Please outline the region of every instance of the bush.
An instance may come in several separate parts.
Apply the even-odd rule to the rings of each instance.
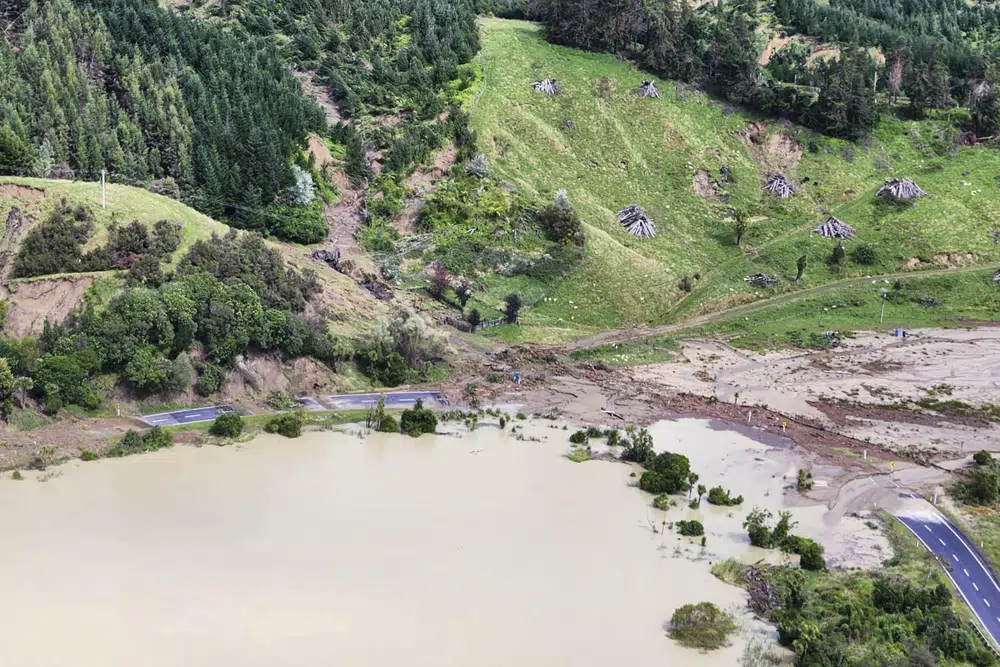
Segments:
[[[469,311],[466,317],[466,320],[473,329],[481,323],[482,319],[479,309],[474,308]]]
[[[432,434],[436,432],[437,422],[437,418],[434,412],[423,407],[422,401],[418,400],[412,409],[408,409],[403,412],[400,421],[400,427],[402,432],[406,433],[412,437],[418,437],[425,433]]]
[[[588,435],[586,431],[580,430],[575,432],[570,436],[569,441],[574,444],[583,445],[588,442]]]
[[[295,413],[288,413],[276,416],[267,422],[265,429],[266,432],[279,434],[289,438],[295,438],[301,435],[304,418],[300,412]]]
[[[728,636],[738,628],[729,616],[709,601],[693,605],[684,605],[675,611],[669,624],[668,633],[670,637],[684,646],[706,650],[718,649],[726,645]]]
[[[399,433],[399,422],[396,421],[396,418],[391,415],[382,415],[382,421],[379,422],[377,431],[380,433]]]
[[[228,412],[218,416],[209,429],[209,433],[214,436],[232,438],[238,437],[242,434],[244,427],[244,421],[241,416],[233,412]]]
[[[269,392],[267,399],[268,406],[275,410],[288,410],[293,408],[297,405],[288,394],[287,392],[279,391]]]
[[[984,450],[981,450],[973,455],[973,460],[977,465],[984,466],[992,463],[993,459],[992,454]]]
[[[696,537],[704,535],[704,528],[702,523],[696,520],[681,520],[676,523],[677,529],[681,536]]]
[[[87,449],[81,449],[80,454],[80,460],[87,462],[96,460],[99,458],[97,454]]]
[[[803,492],[811,490],[813,486],[813,479],[811,470],[805,469],[799,469],[797,477],[797,489],[799,492]]]
[[[834,265],[840,265],[846,255],[846,252],[842,245],[843,244],[838,243],[833,249],[831,255],[829,262]]]
[[[147,451],[151,451],[172,446],[173,440],[172,434],[159,426],[153,426],[150,430],[144,433],[142,437],[143,448]]]
[[[125,450],[141,450],[143,443],[141,435],[136,431],[130,428],[122,438],[121,445]]]
[[[823,556],[824,548],[812,539],[791,535],[786,538],[782,548],[786,551],[800,555],[800,567],[806,570],[815,571],[822,571],[826,569],[826,563]]]
[[[223,370],[214,364],[206,363],[201,363],[197,365],[198,375],[198,379],[194,390],[201,396],[206,397],[218,392],[221,387],[224,377]]]
[[[515,417],[519,420],[526,420],[527,418],[526,414],[522,412],[518,412]]]
[[[653,498],[652,504],[654,508],[662,511],[666,511],[675,505],[675,501],[667,494],[660,494]]]
[[[625,435],[619,439],[619,444],[624,448],[620,455],[621,460],[643,464],[654,456],[655,452],[652,438],[647,429],[637,429],[631,425],[626,428]],[[611,438],[609,435],[609,446]]]
[[[870,266],[876,264],[877,260],[877,254],[874,246],[863,244],[855,247],[852,253],[852,256],[855,262],[862,265]]]
[[[709,490],[707,498],[707,503],[720,506],[736,506],[742,504],[743,500],[743,495],[732,497],[729,491],[720,486],[716,486]]]

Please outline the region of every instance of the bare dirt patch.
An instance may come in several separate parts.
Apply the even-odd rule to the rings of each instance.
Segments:
[[[314,98],[323,110],[328,124],[335,124],[344,121],[334,100],[325,86],[323,86],[316,81],[317,73],[313,72],[308,72],[294,71],[296,77],[301,83],[303,91]]]
[[[11,183],[0,184],[0,196],[10,198],[27,203],[37,203],[42,201],[45,195],[45,191],[34,187]]]
[[[320,137],[312,133],[308,138],[308,152],[313,156],[313,165],[317,168],[326,170],[327,174],[332,177],[335,167],[335,162],[333,157],[326,145]]]
[[[705,199],[715,199],[717,196],[714,186],[710,180],[710,176],[708,172],[704,170],[697,170],[693,177],[693,188],[698,195]]]
[[[94,281],[88,277],[51,279],[21,283],[8,297],[9,310],[3,330],[9,335],[19,338],[41,334],[46,317],[53,323],[62,322],[74,308],[82,302],[84,295]]]
[[[947,268],[961,267],[977,263],[979,262],[979,256],[973,253],[955,252],[940,252],[935,254],[934,258],[936,263]]]

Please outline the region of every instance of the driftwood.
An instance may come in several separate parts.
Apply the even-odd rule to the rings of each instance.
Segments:
[[[778,281],[772,275],[765,273],[758,273],[745,277],[744,281],[756,287],[762,287],[767,288],[776,286]]]
[[[855,235],[855,230],[845,223],[832,216],[813,230],[818,234],[827,238],[836,239],[852,239]]]
[[[773,611],[781,606],[781,601],[776,587],[767,580],[765,568],[760,568],[752,565],[747,567],[744,574],[746,589],[749,595],[748,603],[751,608],[758,616],[766,617]]]
[[[894,178],[885,181],[885,184],[876,193],[876,197],[887,197],[896,200],[904,201],[927,195],[924,191],[911,180],[903,178]]]
[[[637,205],[633,204],[619,211],[617,215],[618,221],[629,233],[641,238],[649,238],[655,236],[655,225],[653,221],[648,218],[642,208]]]
[[[532,85],[535,91],[549,95],[557,95],[561,90],[555,79],[547,79],[549,78],[533,82]]]
[[[788,198],[795,193],[795,185],[781,173],[775,173],[769,179],[763,190],[768,193],[779,197],[783,199]]]
[[[647,80],[637,87],[636,92],[639,96],[649,98],[659,98],[659,93],[653,81]]]

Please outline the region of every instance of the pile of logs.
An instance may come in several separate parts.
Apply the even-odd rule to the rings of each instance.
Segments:
[[[533,82],[532,85],[535,91],[549,95],[555,95],[559,93],[561,89],[558,85],[556,79],[546,79]]]
[[[745,277],[744,281],[755,287],[769,288],[776,286],[778,281],[772,275],[765,273],[758,273]]]
[[[1000,283],[1000,269],[998,269],[995,273],[993,277],[993,281],[996,283]]]
[[[836,239],[852,239],[855,235],[855,230],[847,224],[832,216],[814,230],[818,234],[827,238]]]
[[[788,198],[795,193],[795,185],[781,173],[775,173],[769,179],[763,190],[769,194],[777,196],[783,199]]]
[[[655,225],[653,221],[648,218],[642,208],[637,205],[633,204],[618,212],[617,217],[619,223],[630,233],[640,238],[650,238],[655,236]]]
[[[649,98],[659,98],[659,93],[653,81],[649,80],[645,80],[636,90],[636,92],[639,96]]]
[[[746,568],[744,576],[749,597],[748,604],[758,616],[766,618],[773,610],[778,609],[781,605],[780,597],[774,585],[767,580],[765,568],[761,568],[751,565]]]
[[[926,195],[924,191],[911,180],[903,178],[894,178],[885,181],[885,185],[876,192],[876,197],[888,197],[895,200],[905,201]]]

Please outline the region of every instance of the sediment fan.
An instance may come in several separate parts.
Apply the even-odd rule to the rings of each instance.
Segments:
[[[659,98],[659,93],[652,80],[647,80],[637,87],[636,92],[639,96],[649,98]]]
[[[795,191],[795,186],[782,173],[774,173],[769,179],[763,190],[768,193],[783,198],[789,198]]]
[[[630,233],[641,238],[649,238],[655,236],[655,225],[653,221],[648,218],[642,208],[633,204],[618,212],[617,217],[620,224]]]
[[[885,185],[876,192],[876,197],[882,197],[886,196],[900,200],[907,200],[926,195],[926,193],[910,179],[902,178],[894,178],[885,181]]]
[[[535,91],[550,95],[557,95],[561,90],[555,79],[544,79],[531,83]]]
[[[757,287],[774,287],[777,283],[777,279],[771,275],[766,273],[758,273],[745,277],[745,282]]]
[[[817,227],[814,231],[824,237],[834,239],[852,239],[855,235],[855,230],[845,223],[832,216],[829,219]]]

